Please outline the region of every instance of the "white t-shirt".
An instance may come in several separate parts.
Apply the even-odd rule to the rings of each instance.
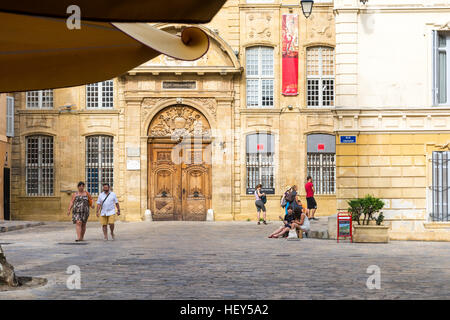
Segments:
[[[101,193],[98,198],[97,204],[102,205],[101,214],[101,216],[111,216],[115,214],[116,213],[115,208],[115,204],[117,204],[118,200],[115,193],[111,191],[108,198],[107,196],[108,195],[104,192]],[[106,197],[107,197],[106,201],[103,203]]]

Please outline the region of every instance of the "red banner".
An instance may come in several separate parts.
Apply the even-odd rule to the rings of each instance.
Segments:
[[[284,14],[282,17],[282,66],[282,94],[290,96],[293,95],[298,95],[298,30],[298,14]]]

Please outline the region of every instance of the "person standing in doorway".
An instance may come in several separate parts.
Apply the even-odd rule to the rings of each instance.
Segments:
[[[261,193],[262,185],[260,184],[258,184],[254,193],[255,195],[255,205],[257,209],[257,224],[260,225],[260,216],[261,210],[263,213],[263,223],[266,224],[267,224],[266,219],[266,208],[263,199],[263,197],[267,196],[264,194],[266,193]]]
[[[112,240],[115,240],[114,227],[116,212],[116,206],[117,208],[117,216],[120,216],[120,208],[118,200],[116,194],[110,190],[110,185],[107,183],[103,183],[103,191],[98,198],[97,205],[97,210],[96,214],[98,218],[100,215],[100,222],[102,226],[103,233],[105,242],[108,238],[108,225],[110,226],[111,236]]]
[[[93,200],[91,196],[85,189],[85,182],[79,182],[77,186],[78,190],[75,194],[74,192],[68,209],[67,215],[69,216],[72,210],[72,220],[75,225],[76,223],[76,229],[77,237],[76,242],[83,241],[86,230],[86,227],[89,216],[89,207],[94,208]]]
[[[313,181],[311,176],[307,176],[307,182],[305,185],[306,196],[307,204],[307,215],[310,220],[320,220],[314,216],[317,209],[317,204],[314,198],[315,189],[314,188]]]

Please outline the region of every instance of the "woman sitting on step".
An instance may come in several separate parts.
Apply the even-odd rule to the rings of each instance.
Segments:
[[[287,209],[288,214],[285,217],[283,222],[283,226],[280,227],[272,233],[269,237],[270,238],[277,238],[281,237],[286,234],[291,230],[295,230],[298,225],[294,222],[296,218],[295,213],[294,215],[294,210],[292,206],[289,206]],[[300,219],[300,217],[296,217],[299,219]]]
[[[301,232],[305,232],[307,237],[309,237],[310,227],[310,222],[308,217],[306,214],[304,208],[303,210],[301,206],[299,206],[294,209],[294,217],[295,217],[292,223],[292,225],[296,227],[295,228]]]

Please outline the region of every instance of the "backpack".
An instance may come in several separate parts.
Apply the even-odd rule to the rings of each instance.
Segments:
[[[282,208],[286,208],[285,207],[287,204],[286,195],[283,195],[280,201],[280,204]]]
[[[293,192],[289,192],[285,197],[286,201],[290,202],[288,203],[293,203],[295,200],[295,194]]]

